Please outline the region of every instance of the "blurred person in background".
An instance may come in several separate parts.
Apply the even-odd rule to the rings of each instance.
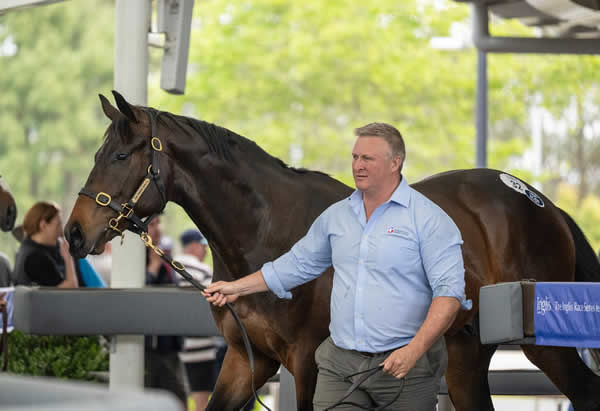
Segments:
[[[211,393],[216,382],[217,373],[217,348],[224,344],[222,337],[211,337],[199,338],[185,337],[183,349],[179,356],[184,365],[191,397],[197,411],[205,410]],[[186,270],[190,274],[203,285],[207,286],[212,281],[212,268],[203,262],[207,253],[207,241],[198,229],[190,229],[183,232],[180,237],[182,249],[182,254],[176,256],[175,260],[183,264]],[[177,283],[181,287],[194,287],[180,276]]]
[[[145,387],[163,389],[170,391],[178,397],[183,406],[187,406],[187,397],[184,382],[184,376],[182,366],[178,356],[182,346],[182,338],[178,336],[145,336]],[[149,248],[146,248],[146,286],[168,286],[176,284],[176,275],[168,264],[163,261],[159,255]],[[161,216],[157,216],[148,225],[148,232],[154,244],[160,244],[162,236]]]
[[[74,258],[70,255],[68,242],[63,239],[63,226],[59,207],[56,203],[42,201],[35,203],[26,214],[23,223],[24,237],[17,252],[13,276],[15,285],[26,285],[55,286],[61,288],[77,288],[79,284]]]
[[[112,242],[107,242],[104,249],[103,253],[98,255],[89,255],[86,257],[92,266],[98,273],[102,278],[107,285],[110,285],[110,281],[112,269]]]

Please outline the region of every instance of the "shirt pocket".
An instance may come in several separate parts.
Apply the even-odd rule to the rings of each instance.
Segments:
[[[392,271],[402,273],[407,273],[420,269],[421,262],[419,246],[416,235],[406,230],[395,230],[392,232],[386,232],[380,235],[375,254],[377,256],[375,264],[377,268],[386,272]]]

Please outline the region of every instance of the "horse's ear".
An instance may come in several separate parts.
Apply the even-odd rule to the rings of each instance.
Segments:
[[[114,90],[112,92],[114,96],[118,107],[122,114],[124,114],[129,120],[137,123],[137,120],[131,105],[129,104],[121,94]]]
[[[101,94],[99,94],[99,96],[101,103],[103,111],[108,118],[114,121],[117,117],[121,115],[119,111],[113,106],[111,104],[108,99]]]

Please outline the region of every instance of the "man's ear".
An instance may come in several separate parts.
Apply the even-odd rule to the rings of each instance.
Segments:
[[[137,123],[138,121],[134,113],[134,109],[125,99],[121,94],[114,90],[112,92],[115,98],[115,100],[120,111],[123,114],[132,122]]]
[[[101,94],[99,94],[99,96],[101,103],[102,109],[104,113],[109,119],[114,121],[117,117],[121,115],[119,111],[110,103],[108,99]]]
[[[394,156],[393,160],[393,164],[396,169],[397,170],[401,169],[404,159],[402,156]]]

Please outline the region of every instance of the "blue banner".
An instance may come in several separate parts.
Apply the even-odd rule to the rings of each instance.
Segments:
[[[546,283],[540,282],[535,285],[534,325],[537,345],[567,346],[576,347],[600,348],[600,283],[585,283],[581,282],[565,283]]]

